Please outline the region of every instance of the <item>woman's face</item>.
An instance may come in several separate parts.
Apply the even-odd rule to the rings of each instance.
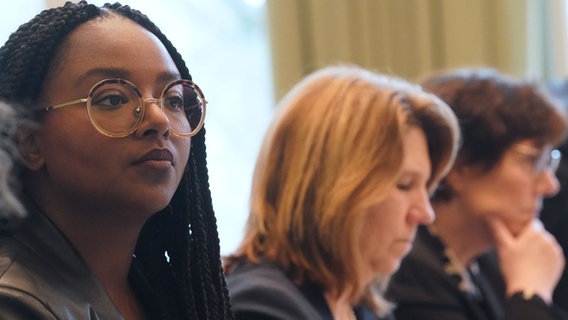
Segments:
[[[501,159],[490,171],[486,172],[473,168],[466,168],[457,172],[455,168],[450,174],[452,178],[452,186],[457,192],[456,196],[464,212],[483,219],[488,216],[501,218],[513,234],[517,234],[530,222],[539,216],[543,199],[555,195],[559,189],[559,183],[553,171],[548,166],[544,166],[544,170],[538,172],[535,168],[535,164],[541,154],[547,157],[550,153],[550,145],[540,149],[530,140],[522,140],[506,150]],[[535,154],[529,155],[525,150],[536,150]]]
[[[421,128],[411,127],[404,138],[404,156],[401,171],[396,184],[388,192],[383,200],[371,208],[366,214],[360,238],[360,243],[363,259],[366,265],[364,266],[366,281],[370,281],[378,275],[388,276],[397,270],[403,257],[408,253],[412,246],[418,224],[432,223],[434,216],[429,200],[427,185],[431,172],[431,165],[425,137]]]
[[[43,128],[37,139],[43,166],[33,169],[44,187],[42,193],[51,205],[67,208],[87,208],[96,210],[97,214],[135,214],[145,219],[165,207],[171,199],[180,181],[189,157],[190,139],[177,137],[170,132],[168,120],[157,103],[147,103],[143,121],[134,133],[124,138],[113,138],[102,135],[89,122],[85,103],[46,112],[42,123]],[[158,98],[167,83],[180,77],[178,70],[165,48],[157,38],[142,27],[127,19],[112,17],[83,24],[70,34],[66,42],[62,57],[46,79],[40,98],[41,105],[50,106],[86,97],[94,84],[106,78],[121,78],[131,81],[140,89],[144,98]]]

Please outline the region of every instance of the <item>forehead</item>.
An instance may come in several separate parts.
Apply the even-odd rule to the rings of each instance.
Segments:
[[[177,68],[163,44],[149,31],[129,19],[118,16],[112,16],[90,21],[80,26],[71,33],[62,45],[55,74],[53,76],[61,75],[66,78],[79,78],[90,70],[98,68],[118,68],[126,70],[135,74],[145,72],[149,75],[153,72],[177,72]]]
[[[414,126],[410,126],[405,134],[404,141],[404,157],[402,167],[402,171],[412,172],[421,176],[424,178],[428,179],[431,173],[431,165],[426,137],[422,128]]]

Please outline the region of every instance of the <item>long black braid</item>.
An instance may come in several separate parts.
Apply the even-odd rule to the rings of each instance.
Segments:
[[[152,296],[144,299],[154,319],[232,319],[227,289],[222,271],[218,233],[211,198],[206,162],[205,131],[204,127],[192,140],[189,161],[180,184],[169,205],[150,219],[143,228],[136,249],[135,265],[140,266],[152,290]],[[69,2],[62,7],[45,10],[13,33],[0,51],[0,98],[20,105],[33,106],[39,95],[47,74],[55,61],[61,45],[66,36],[78,26],[92,19],[116,14],[131,19],[154,34],[164,45],[177,66],[182,78],[192,79],[180,54],[162,32],[143,13],[118,3],[104,5],[103,9],[82,1],[76,4]],[[142,286],[134,281],[139,278],[133,271],[130,276],[135,289]]]

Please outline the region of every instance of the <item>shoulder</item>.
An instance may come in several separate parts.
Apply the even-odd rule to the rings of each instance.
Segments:
[[[254,264],[249,262],[244,262],[235,267],[227,276],[227,282],[230,286],[233,292],[245,290],[252,288],[273,291],[293,291],[296,287],[293,283],[285,274],[282,270],[275,265],[267,263]]]
[[[266,263],[254,264],[246,262],[238,266],[227,275],[226,279],[231,301],[232,308],[236,315],[237,319],[244,318],[242,315],[248,315],[248,318],[261,319],[316,319],[319,317],[317,312],[294,283],[286,276],[284,272],[275,265]]]
[[[33,291],[34,287],[42,286],[44,277],[39,275],[48,272],[50,268],[40,259],[24,244],[7,234],[0,234],[0,288],[13,288],[23,292],[29,291]]]
[[[22,291],[14,287],[0,286],[0,314],[2,319],[24,320],[39,319],[44,320],[59,319],[50,309],[47,305],[36,296],[25,291]]]
[[[57,288],[63,281],[56,267],[57,261],[62,260],[56,255],[50,255],[48,259],[41,254],[46,254],[47,248],[35,245],[36,241],[30,241],[26,236],[29,232],[19,230],[16,232],[4,232],[0,233],[0,288],[4,298],[10,291],[18,292],[23,295],[35,296],[39,296],[47,291],[47,288]]]
[[[4,314],[10,314],[9,319],[87,319],[94,317],[109,319],[118,319],[120,314],[100,284],[68,242],[50,225],[40,216],[33,216],[26,220],[25,224],[10,232],[0,232],[0,318],[5,319]]]
[[[14,262],[24,251],[24,246],[20,243],[14,239],[7,233],[2,232],[0,235],[0,278],[5,274],[8,269],[12,266]]]
[[[20,243],[6,234],[0,235],[0,307],[2,318],[17,319],[57,319],[49,309],[46,302],[39,298],[39,294],[43,288],[47,287],[43,277],[38,277],[38,273],[45,273],[47,268],[41,268],[38,266],[45,266],[42,262],[34,258],[28,249]],[[32,268],[33,264],[38,267]]]

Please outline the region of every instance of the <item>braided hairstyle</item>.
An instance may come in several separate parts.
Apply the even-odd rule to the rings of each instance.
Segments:
[[[222,271],[219,241],[209,186],[206,163],[205,128],[192,138],[189,160],[180,184],[168,206],[148,220],[142,231],[137,244],[134,263],[141,268],[132,268],[129,277],[135,290],[141,292],[140,276],[136,271],[141,269],[144,277],[152,288],[151,296],[141,297],[151,314],[151,318],[160,319],[232,319],[227,289]],[[181,56],[169,40],[147,16],[136,10],[118,3],[105,5],[101,8],[81,0],[78,4],[68,2],[62,7],[45,10],[19,28],[0,49],[0,99],[30,108],[35,104],[47,75],[55,62],[63,41],[76,27],[92,19],[118,15],[132,20],[152,33],[162,42],[178,68],[182,78],[192,79]]]

